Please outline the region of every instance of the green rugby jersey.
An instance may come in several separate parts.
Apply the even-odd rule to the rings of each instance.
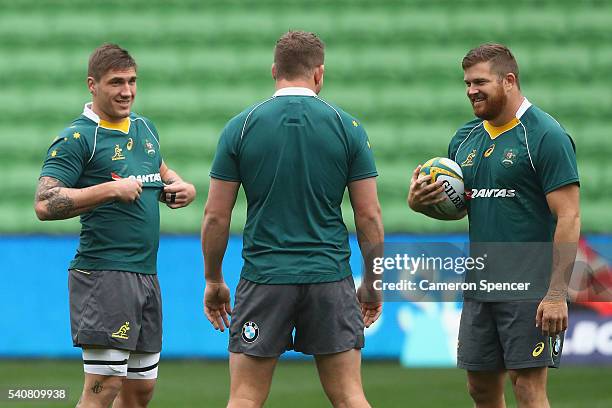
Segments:
[[[70,126],[62,131],[49,149],[40,175],[56,178],[70,188],[83,188],[131,176],[143,182],[143,190],[140,198],[133,203],[114,202],[103,204],[80,216],[81,228],[79,249],[69,267],[74,268],[96,270],[115,270],[151,274],[156,273],[157,253],[159,241],[159,195],[163,186],[160,174],[162,158],[159,148],[159,137],[153,124],[147,119],[133,113],[120,124],[113,124],[100,119],[91,109],[91,104],[86,104],[82,115],[73,121]]]
[[[469,236],[472,243],[498,242],[513,243],[549,243],[553,241],[556,221],[547,204],[546,194],[566,185],[579,182],[574,143],[566,132],[555,119],[525,99],[518,110],[515,118],[504,126],[496,127],[480,119],[472,120],[458,130],[449,144],[448,156],[461,166],[465,184],[469,222]],[[491,279],[492,274],[507,275],[497,269],[504,269],[515,278],[522,274],[527,278],[547,284],[547,279],[550,274],[550,266],[547,259],[534,252],[531,257],[526,252],[538,245],[507,244],[508,253],[513,252],[514,264],[508,259],[503,260],[507,268],[490,267],[480,273],[468,273],[466,280]],[[492,251],[501,250],[502,246],[491,246]],[[533,264],[528,268],[527,259]],[[515,266],[514,271],[510,271],[511,265]]]
[[[348,233],[342,218],[341,203],[348,182],[378,176],[366,132],[357,120],[343,111],[318,98],[314,92],[305,88],[284,88],[277,91],[274,96],[244,111],[229,121],[221,134],[210,176],[221,180],[241,182],[247,198],[247,219],[243,234],[243,267],[241,276],[250,281],[266,284],[300,284],[338,281],[350,275]]]

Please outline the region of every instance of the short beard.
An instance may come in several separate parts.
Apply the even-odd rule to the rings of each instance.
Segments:
[[[489,121],[494,119],[498,117],[503,111],[507,103],[507,97],[500,88],[498,93],[494,96],[487,96],[486,105],[486,110],[481,113],[476,115],[481,119]]]

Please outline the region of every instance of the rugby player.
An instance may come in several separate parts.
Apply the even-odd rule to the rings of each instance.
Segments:
[[[476,117],[458,130],[449,145],[448,157],[461,165],[468,197],[467,210],[454,217],[440,214],[430,206],[444,199],[440,195],[443,188],[440,183],[428,184],[429,176],[419,176],[420,166],[413,173],[408,202],[412,209],[434,218],[447,219],[469,217],[469,235],[471,243],[504,243],[496,266],[486,268],[486,275],[471,271],[467,272],[466,281],[476,281],[480,278],[517,279],[522,275],[541,291],[505,293],[503,297],[496,297],[479,290],[465,293],[458,343],[458,367],[467,370],[469,392],[477,407],[504,407],[504,378],[509,374],[519,407],[549,407],[546,391],[547,367],[558,367],[563,343],[563,333],[568,324],[567,293],[568,273],[573,262],[580,231],[579,184],[574,143],[565,130],[555,119],[525,98],[521,91],[518,65],[511,51],[502,44],[484,44],[469,51],[462,61],[467,94]],[[556,258],[548,264],[545,252],[533,253],[532,248],[543,248],[552,253],[551,246],[555,248]],[[504,271],[506,263],[522,266],[510,271]],[[483,244],[480,248],[498,249],[495,244]]]
[[[159,240],[159,199],[174,209],[189,205],[195,197],[194,186],[184,181],[164,163],[160,150],[159,135],[151,120],[130,111],[136,95],[136,63],[127,51],[114,44],[105,44],[95,50],[89,60],[87,85],[93,101],[84,105],[83,113],[58,135],[49,149],[41,172],[35,200],[35,211],[40,220],[58,220],[80,216],[81,226],[80,245],[69,267],[70,316],[73,345],[82,348],[85,377],[83,390],[78,407],[139,407],[146,407],[152,397],[156,381],[162,340],[162,305],[156,265]]]
[[[361,383],[361,349],[364,345],[364,328],[376,321],[382,310],[380,298],[372,287],[371,260],[382,253],[383,229],[376,185],[377,173],[367,134],[358,119],[318,97],[324,78],[324,45],[315,34],[291,30],[277,41],[272,70],[277,90],[271,97],[250,107],[229,121],[222,132],[210,173],[211,181],[202,229],[202,243],[205,262],[205,314],[216,329],[229,328],[230,373],[231,381],[229,407],[261,407],[268,396],[274,368],[280,354],[291,349],[314,356],[323,388],[335,407],[369,407]],[[229,288],[224,283],[221,267],[227,243],[231,214],[240,184],[244,188],[248,206],[243,238],[244,265],[236,292],[231,325],[228,316],[231,312]],[[341,204],[347,186],[353,208],[358,240],[366,267],[361,286],[356,294],[349,259],[348,233],[342,219]]]

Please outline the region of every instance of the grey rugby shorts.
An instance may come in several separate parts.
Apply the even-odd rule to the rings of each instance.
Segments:
[[[457,364],[459,368],[476,371],[490,371],[508,369],[517,369],[539,367],[559,368],[564,336],[563,334],[554,337],[544,336],[539,328],[535,327],[536,314],[539,302],[529,301],[501,302],[482,302],[465,298],[461,317],[458,342]]]
[[[70,269],[69,276],[70,316],[73,345],[77,347],[94,346],[150,353],[161,352],[162,334],[162,313],[161,294],[157,275],[143,274],[120,271]]]
[[[262,357],[277,357],[287,350],[293,350],[312,355],[331,354],[356,349],[361,349],[364,345],[364,326],[352,276],[339,281],[326,283],[282,285],[259,284],[243,279],[238,283],[230,328],[229,351]]]

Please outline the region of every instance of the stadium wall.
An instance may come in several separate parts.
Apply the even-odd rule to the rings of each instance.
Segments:
[[[67,277],[66,267],[78,244],[78,236],[5,236],[0,238],[0,250],[3,260],[0,293],[0,308],[2,315],[0,322],[0,358],[80,357],[79,349],[72,348],[70,337]],[[166,236],[161,238],[158,266],[164,304],[164,356],[168,358],[227,358],[227,333],[214,332],[201,310],[204,286],[203,269],[199,238],[195,236]],[[382,318],[366,332],[366,347],[363,354],[366,359],[398,359],[406,366],[452,366],[455,362],[458,326],[461,307],[461,302],[386,302]],[[572,309],[564,354],[564,363],[589,364],[612,364],[612,318],[590,309]],[[226,281],[233,292],[237,284],[242,263],[240,236],[231,236],[223,266]],[[466,242],[466,235],[395,235],[388,239],[397,242]],[[609,263],[612,259],[612,235],[587,235],[587,243]],[[351,264],[358,282],[360,269],[359,251],[355,237],[351,236],[350,242],[352,250]],[[288,353],[287,358],[302,358],[300,354]]]
[[[510,2],[479,0],[284,0],[241,1],[237,0],[108,0],[101,2],[86,0],[0,0],[0,78],[5,79],[0,94],[0,164],[3,177],[3,193],[0,197],[0,234],[79,234],[78,219],[40,223],[31,208],[44,155],[55,137],[82,111],[83,104],[91,99],[85,83],[89,53],[103,42],[115,42],[130,50],[138,63],[138,95],[133,110],[151,119],[159,130],[165,163],[198,188],[196,202],[178,212],[162,207],[161,228],[165,234],[197,234],[209,185],[208,174],[221,130],[227,121],[246,107],[268,98],[275,89],[270,73],[274,43],[288,28],[315,31],[326,42],[325,83],[321,96],[360,119],[369,136],[378,169],[378,189],[386,232],[400,233],[443,233],[467,231],[467,220],[445,223],[422,216],[408,216],[405,201],[413,168],[432,157],[446,154],[449,141],[456,129],[474,117],[465,93],[460,60],[470,48],[490,40],[507,44],[514,52],[520,67],[521,88],[530,101],[555,117],[575,140],[581,183],[581,212],[582,232],[612,233],[612,218],[609,214],[609,198],[612,187],[612,141],[612,76],[612,2],[604,0],[517,0]],[[246,199],[241,190],[231,221],[232,233],[241,234],[246,219]],[[347,196],[342,207],[348,229],[354,230],[352,210]],[[110,18],[109,10],[122,10]]]

